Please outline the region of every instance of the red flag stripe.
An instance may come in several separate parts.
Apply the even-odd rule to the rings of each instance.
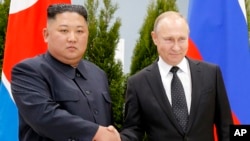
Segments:
[[[10,81],[10,75],[12,67],[17,63],[22,60],[26,58],[32,57],[38,54],[45,52],[46,48],[46,45],[43,40],[42,31],[43,29],[46,25],[46,10],[48,5],[54,3],[70,3],[70,0],[40,0],[32,6],[26,9],[13,14],[9,15],[8,23],[8,27],[6,37],[5,52],[4,57],[3,70],[5,74],[7,79]]]
[[[46,12],[48,4],[59,3],[70,3],[70,0],[11,0],[10,11],[6,36],[3,65],[2,80],[0,84],[0,98],[2,102],[0,102],[0,110],[1,114],[0,119],[1,122],[0,127],[0,140],[9,141],[18,141],[18,118],[16,106],[12,98],[10,87],[11,74],[11,70],[15,64],[22,60],[26,58],[32,57],[38,54],[45,52],[47,47],[43,40],[42,31],[44,27],[46,27]]]

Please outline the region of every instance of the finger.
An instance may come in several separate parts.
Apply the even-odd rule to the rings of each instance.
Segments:
[[[111,125],[107,127],[108,130],[112,132],[115,132],[117,130],[114,128],[115,127]]]

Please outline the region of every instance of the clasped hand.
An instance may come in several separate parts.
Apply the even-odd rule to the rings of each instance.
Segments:
[[[119,133],[114,127],[110,125],[111,126],[106,127],[102,126],[99,126],[98,130],[94,137],[92,141],[121,141]]]

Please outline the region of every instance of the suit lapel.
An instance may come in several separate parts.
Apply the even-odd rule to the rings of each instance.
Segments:
[[[200,81],[202,78],[202,74],[201,70],[199,66],[199,62],[198,62],[188,59],[190,68],[191,75],[192,87],[192,92],[191,97],[192,95],[191,102],[191,108],[190,112],[188,125],[187,130],[188,131],[189,131],[195,119],[198,107],[199,107],[199,103],[201,91],[202,86],[201,85]]]
[[[148,74],[146,75],[148,83],[151,88],[153,92],[153,94],[158,102],[160,106],[163,110],[169,119],[177,129],[178,127],[179,131],[183,132],[181,128],[179,126],[176,120],[172,111],[172,109],[169,101],[166,95],[165,89],[164,89],[161,78],[157,62],[156,60],[152,65],[147,68]]]

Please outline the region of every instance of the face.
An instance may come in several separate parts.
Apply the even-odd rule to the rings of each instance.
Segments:
[[[157,47],[157,50],[159,55],[167,64],[175,66],[175,65],[179,64],[186,54],[188,49],[188,40],[189,30],[187,25],[185,21],[182,19],[176,18],[178,19],[168,19],[164,18],[159,21],[158,25],[155,30],[151,33],[154,43]]]
[[[88,36],[89,35],[88,26],[86,20],[82,16],[77,13],[73,12],[63,12],[65,13],[57,14],[55,19],[51,20],[48,21],[47,28],[44,29],[43,33],[45,42],[48,44],[48,50],[52,56],[56,58],[58,60],[66,64],[68,64],[74,67],[78,65],[78,63],[81,59],[85,52],[87,46]]]

